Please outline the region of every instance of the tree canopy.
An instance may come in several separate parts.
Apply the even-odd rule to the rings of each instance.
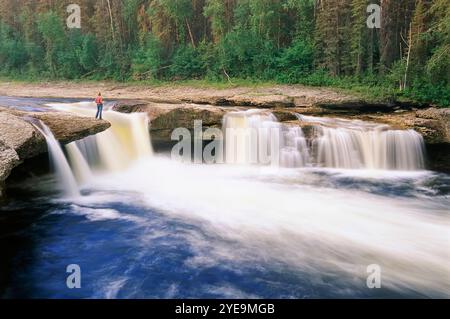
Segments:
[[[342,81],[395,88],[419,100],[448,105],[450,101],[449,85],[450,69],[450,0],[382,0],[318,0],[76,0],[0,0],[0,71],[3,76],[17,76],[74,79],[84,78],[125,80],[167,80],[206,79],[221,81],[238,78],[319,85],[333,85]],[[70,29],[66,27],[67,6],[75,1],[81,8],[81,29]],[[381,28],[369,28],[366,23],[369,14],[366,10],[370,4],[379,4],[382,10]]]

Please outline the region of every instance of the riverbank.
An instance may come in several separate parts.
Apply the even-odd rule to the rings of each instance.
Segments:
[[[106,99],[142,99],[159,103],[171,103],[190,102],[200,104],[227,105],[265,106],[269,104],[283,106],[303,106],[321,103],[342,103],[359,100],[360,96],[340,92],[332,89],[309,87],[298,85],[274,85],[221,86],[205,85],[201,82],[194,84],[190,81],[186,84],[166,84],[162,83],[158,85],[130,84],[111,82],[24,82],[0,81],[0,95],[7,96],[44,98],[92,98],[100,90],[104,95]]]

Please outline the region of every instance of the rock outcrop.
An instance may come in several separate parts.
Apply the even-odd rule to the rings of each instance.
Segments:
[[[428,108],[430,109],[420,110],[416,112],[416,117],[414,123],[414,129],[421,133],[428,142],[428,143],[433,144],[450,143],[450,109]]]
[[[20,162],[20,159],[18,155],[15,150],[12,149],[7,146],[1,141],[0,142],[0,198],[1,198],[3,194],[2,190],[3,186],[3,183],[9,175],[13,168],[17,166]]]
[[[2,192],[2,186],[14,168],[19,165],[25,160],[46,152],[47,148],[45,139],[32,124],[27,121],[27,118],[35,118],[44,122],[52,131],[55,136],[61,143],[66,144],[100,132],[109,128],[110,124],[106,122],[62,112],[26,112],[8,108],[0,107],[0,197]]]
[[[243,108],[233,107],[221,107],[210,105],[203,105],[183,103],[181,104],[169,104],[140,101],[119,101],[113,108],[113,110],[124,113],[140,112],[147,113],[151,123],[150,128],[153,142],[164,141],[170,140],[172,132],[175,128],[181,128],[194,129],[194,121],[202,121],[203,127],[221,127],[224,114],[234,110],[240,110]]]

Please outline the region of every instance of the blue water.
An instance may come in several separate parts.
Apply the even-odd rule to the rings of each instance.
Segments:
[[[439,269],[418,269],[416,262],[426,263],[420,253],[426,253],[428,239],[436,258],[430,261],[431,267],[447,256],[450,239],[439,241],[440,251],[436,252],[436,238],[446,238],[444,233],[429,239],[429,227],[448,221],[448,207],[450,203],[450,176],[428,172],[385,178],[377,172],[368,177],[359,172],[319,169],[306,172],[297,169],[265,174],[254,169],[237,173],[231,170],[216,174],[221,167],[193,167],[172,172],[172,165],[155,165],[136,169],[127,176],[113,180],[114,187],[84,188],[81,200],[62,200],[53,176],[36,176],[11,187],[8,201],[0,204],[0,298],[373,298],[446,297],[450,296],[450,270],[440,279]],[[400,252],[400,258],[387,261],[408,263],[397,265],[410,281],[416,275],[425,275],[421,282],[431,279],[429,285],[419,288],[397,284],[397,288],[385,284],[381,289],[367,289],[365,269],[358,269],[360,263],[377,261],[379,256],[364,250],[372,247],[359,236],[365,232],[356,232],[355,238],[343,240],[339,237],[329,239],[330,235],[341,235],[332,221],[314,221],[314,214],[304,213],[304,209],[322,207],[325,213],[334,210],[334,204],[349,210],[349,217],[344,214],[348,211],[339,211],[345,223],[370,228],[372,220],[380,234],[374,237],[378,248],[386,244],[386,256],[397,243],[384,240],[383,232],[395,236],[395,230],[401,231],[398,239],[412,252]],[[71,100],[10,98],[0,97],[0,104],[23,110],[52,111],[44,104]],[[81,269],[81,289],[68,289],[66,266],[77,263]],[[195,192],[186,213],[176,214],[179,206],[170,204],[185,191]],[[253,188],[265,195],[254,206],[263,211],[256,219],[251,202]],[[415,227],[426,230],[425,234],[410,233],[402,227],[403,217]],[[343,259],[351,269],[330,269],[329,264]],[[391,212],[373,211],[372,206],[395,211],[401,209],[401,217],[389,216]],[[312,219],[313,234],[302,228],[302,218]],[[207,199],[216,186],[224,193],[222,198]],[[363,208],[356,220],[352,220],[355,207]],[[241,205],[233,205],[240,195],[246,198]],[[216,212],[210,216],[208,208],[219,204]],[[266,232],[264,228],[271,222],[278,223]],[[242,237],[237,236],[235,227],[241,227]],[[288,227],[289,218],[298,218],[291,223],[296,227]],[[288,233],[299,225],[299,233]],[[135,190],[134,181],[142,186],[140,190]],[[194,213],[199,207],[207,212]],[[331,202],[315,203],[325,198]],[[418,210],[408,215],[409,208]],[[294,208],[300,217],[291,214]],[[231,229],[219,229],[230,224]],[[288,246],[285,250],[282,244],[285,240]],[[159,192],[156,196],[149,189]],[[279,214],[281,219],[271,218]]]
[[[15,187],[12,201],[0,207],[0,250],[3,256],[0,263],[0,296],[4,298],[326,298],[425,297],[419,291],[394,291],[386,288],[371,290],[366,288],[364,280],[343,274],[329,272],[318,275],[262,255],[247,261],[230,258],[208,261],[211,257],[211,247],[224,246],[238,254],[246,254],[240,242],[231,240],[211,232],[207,224],[171,217],[163,212],[140,205],[140,195],[136,193],[108,192],[109,201],[91,204],[60,202],[58,193],[54,191],[52,177],[39,178],[44,187],[36,187],[35,179]],[[374,193],[384,191],[394,196],[412,196],[413,190],[419,188],[410,180],[393,185],[383,182],[377,183],[326,173],[317,172],[316,176],[323,179],[321,183],[328,186],[364,189]],[[448,187],[448,176],[442,175],[426,180],[420,196],[445,192]],[[66,285],[66,266],[77,263],[81,268],[81,289],[68,289]],[[102,191],[84,190],[85,198],[105,195]]]

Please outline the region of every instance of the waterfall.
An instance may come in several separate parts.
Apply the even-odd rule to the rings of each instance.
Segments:
[[[80,150],[76,142],[74,142],[65,146],[69,159],[71,165],[77,181],[81,183],[85,183],[92,179],[92,173],[90,167]]]
[[[230,164],[271,164],[276,166],[289,167],[303,167],[307,165],[309,157],[309,153],[306,140],[300,127],[292,127],[279,123],[274,115],[266,111],[254,110],[231,112],[225,115],[223,122],[223,128],[225,139],[225,154],[226,162]]]
[[[47,143],[51,164],[54,169],[59,183],[66,196],[75,197],[80,195],[77,183],[67,160],[59,143],[55,138],[51,131],[42,121],[34,119],[29,120],[42,134],[45,138]]]
[[[310,123],[315,126],[316,135],[313,139],[313,145],[315,156],[315,163],[320,166],[334,168],[357,169],[408,170],[419,170],[425,168],[424,151],[424,142],[422,136],[413,130],[393,130],[387,125],[381,125],[367,122],[328,118],[321,118],[298,115],[299,120]]]
[[[304,135],[303,131],[300,127],[288,126],[283,126],[283,136],[281,152],[280,157],[280,165],[283,167],[305,167],[310,164],[310,153],[308,145],[307,140]]]
[[[303,129],[298,126],[279,123],[275,116],[267,110],[248,110],[227,113],[223,120],[225,161],[229,164],[254,164],[296,168],[301,167],[318,167],[352,169],[409,170],[420,170],[425,168],[423,137],[412,130],[393,130],[388,126],[356,120],[316,117],[297,115],[299,120],[314,126],[314,136],[305,137]],[[90,170],[119,171],[126,169],[133,162],[143,158],[148,158],[153,154],[149,131],[149,121],[147,115],[143,113],[124,114],[110,110],[106,110],[103,117],[111,123],[111,128],[94,136],[89,137],[68,146],[67,152],[77,179],[82,182],[89,179]],[[84,102],[67,104],[49,104],[49,106],[60,110],[72,112],[82,116],[94,116],[96,106],[92,103]]]
[[[270,164],[285,167],[303,167],[314,166],[330,168],[359,169],[400,170],[407,171],[425,169],[424,148],[424,142],[422,136],[413,130],[395,130],[386,125],[354,120],[330,118],[325,118],[297,115],[300,121],[311,123],[315,128],[314,136],[307,139],[300,127],[279,123],[273,114],[263,110],[251,110],[227,113],[223,121],[225,145],[226,162],[230,164]]]
[[[128,167],[133,161],[153,155],[153,150],[151,144],[149,129],[149,120],[147,114],[143,113],[124,114],[110,110],[105,110],[103,114],[103,118],[111,123],[111,128],[94,136],[89,137],[76,143],[80,152],[89,165],[98,169],[108,171],[119,171]],[[81,103],[47,104],[51,107],[59,110],[71,112],[81,116],[95,116],[96,107],[94,103],[86,102]]]

